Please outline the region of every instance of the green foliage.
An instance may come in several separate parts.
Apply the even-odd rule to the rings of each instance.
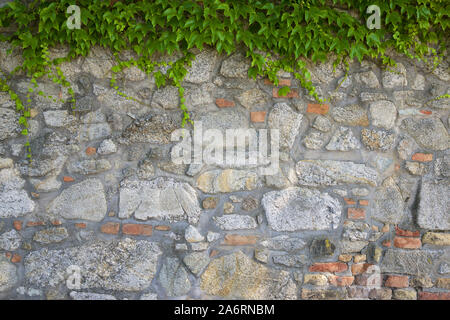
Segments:
[[[71,96],[70,103],[74,104],[74,93],[58,66],[63,61],[87,55],[93,46],[98,45],[110,49],[116,54],[126,49],[132,49],[139,58],[122,61],[117,57],[117,65],[112,68],[113,74],[111,84],[122,96],[132,99],[119,90],[116,77],[125,67],[136,66],[148,74],[153,74],[158,87],[170,84],[178,86],[180,97],[180,108],[184,111],[183,125],[190,119],[184,100],[182,83],[187,67],[194,58],[190,49],[212,46],[220,53],[232,54],[239,47],[244,47],[251,62],[248,77],[265,76],[278,86],[277,71],[284,70],[293,73],[295,77],[310,94],[318,99],[306,63],[306,59],[318,62],[326,60],[331,52],[336,58],[335,65],[355,59],[374,58],[389,66],[395,64],[386,54],[390,48],[411,58],[422,59],[431,57],[436,65],[448,44],[448,35],[450,3],[444,0],[375,0],[371,1],[353,0],[272,0],[268,1],[246,0],[235,1],[215,0],[192,1],[182,0],[126,0],[122,1],[80,0],[75,2],[81,9],[81,30],[69,30],[66,23],[69,16],[66,12],[68,6],[75,3],[71,0],[50,1],[44,0],[30,1],[26,4],[17,0],[0,9],[0,27],[11,27],[14,31],[0,36],[0,40],[11,42],[13,46],[23,49],[24,62],[19,68],[31,77],[32,89],[37,87],[36,79],[45,76],[67,88]],[[382,22],[381,29],[370,30],[366,27],[367,7],[373,4],[380,6]],[[159,68],[165,63],[156,63],[153,58],[156,53],[169,54],[180,52],[183,57],[171,64],[164,75]],[[61,44],[68,45],[70,50],[66,58],[49,60],[48,49]],[[14,92],[10,94],[22,115],[21,119],[26,134],[28,110]],[[9,91],[7,76],[1,83],[2,89]],[[288,88],[282,88],[279,94],[288,94]]]

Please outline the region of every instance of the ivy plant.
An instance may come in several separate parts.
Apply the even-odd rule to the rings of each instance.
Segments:
[[[63,0],[55,1],[39,0],[25,1],[15,0],[0,9],[0,40],[10,42],[13,48],[22,49],[23,63],[11,74],[2,74],[0,78],[0,89],[7,92],[16,104],[24,134],[28,135],[29,95],[24,103],[9,85],[12,76],[19,70],[30,77],[30,95],[37,87],[37,80],[43,76],[67,88],[70,97],[68,102],[75,106],[75,95],[58,65],[64,61],[87,55],[95,45],[110,49],[118,61],[112,69],[111,85],[121,95],[130,99],[136,99],[121,92],[117,80],[117,74],[131,66],[136,66],[146,73],[153,76],[158,87],[170,84],[177,87],[180,95],[180,107],[184,114],[182,125],[190,120],[182,85],[188,67],[195,57],[191,49],[203,49],[206,45],[214,48],[220,53],[230,54],[243,47],[252,63],[247,75],[252,78],[264,76],[278,86],[277,71],[282,70],[291,72],[304,88],[318,100],[307,66],[308,59],[314,62],[323,62],[333,53],[335,66],[342,62],[346,65],[354,59],[361,61],[365,58],[377,59],[385,65],[395,65],[394,61],[387,55],[390,49],[408,57],[436,64],[448,45],[448,35],[450,2],[443,0],[266,0],[118,0]],[[369,29],[365,24],[370,14],[366,12],[369,5],[378,5],[381,13],[381,29]],[[81,10],[81,29],[68,29],[67,22],[70,15],[66,9],[75,3]],[[163,73],[161,68],[165,63],[154,60],[156,54],[173,54],[181,52],[181,58],[167,65],[168,71]],[[48,49],[65,44],[70,50],[65,58],[49,59]],[[119,53],[131,49],[138,58],[126,60],[119,59]],[[288,94],[289,88],[280,89],[280,94]]]

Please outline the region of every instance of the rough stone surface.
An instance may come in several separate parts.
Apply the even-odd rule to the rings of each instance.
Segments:
[[[284,271],[275,271],[253,261],[241,252],[239,251],[213,260],[203,274],[201,278],[201,289],[210,295],[230,299],[253,299],[258,300],[265,299],[269,300],[276,299],[282,299],[291,300],[296,299],[296,286],[290,278],[288,272]]]
[[[19,175],[18,170],[11,168],[0,170],[0,218],[18,217],[24,215],[33,211],[35,207],[35,203],[30,198],[27,192],[23,188],[26,182]]]
[[[48,213],[68,219],[82,219],[92,221],[100,221],[106,216],[107,207],[105,195],[103,186],[100,180],[96,179],[87,179],[66,189],[49,204],[47,208]]]
[[[9,290],[13,288],[14,286],[18,281],[17,270],[16,266],[8,261],[4,256],[5,255],[0,255],[0,293]]]
[[[12,109],[2,108],[0,108],[0,141],[8,138],[15,137],[19,128],[16,112]]]
[[[22,242],[21,236],[20,235],[17,231],[13,229],[0,235],[0,249],[2,249],[6,251],[13,251],[17,250],[20,246]]]
[[[444,150],[450,148],[450,137],[442,122],[438,119],[434,118],[418,119],[411,118],[407,118],[402,121],[402,128],[404,128],[405,132],[415,139],[416,142],[423,148],[433,150]]]
[[[204,268],[209,264],[210,260],[210,259],[207,254],[206,254],[202,252],[194,252],[184,257],[183,261],[192,273],[199,275]]]
[[[366,148],[370,150],[378,150],[384,152],[391,150],[394,146],[395,140],[395,136],[393,132],[382,130],[377,130],[363,129],[361,132],[362,141]]]
[[[354,126],[369,126],[369,121],[366,109],[363,108],[358,105],[346,105],[348,106],[336,107],[332,109],[331,114],[334,120],[339,123],[343,125]]]
[[[342,209],[338,200],[325,193],[318,192],[320,191],[303,188],[289,188],[282,191],[274,191],[266,193],[263,197],[262,202],[265,211],[269,226],[276,231],[318,230],[331,230],[337,227],[340,219]]]
[[[246,59],[242,54],[238,53],[226,59],[222,64],[220,71],[221,75],[232,78],[247,78],[247,73],[250,66],[249,62]]]
[[[54,250],[43,249],[32,252],[25,257],[24,261],[26,281],[35,286],[55,286],[65,282],[67,275],[66,269],[70,266],[78,266],[82,274],[80,289],[100,288],[108,290],[139,291],[149,286],[156,272],[157,262],[161,252],[157,244],[147,241],[126,239],[108,242],[99,241],[83,246]]]
[[[285,103],[278,103],[273,106],[271,113],[270,112],[268,119],[268,124],[269,128],[274,129],[280,130],[280,147],[284,147],[291,148],[298,133],[303,117],[302,115],[295,112]]]
[[[214,220],[219,227],[224,230],[232,230],[249,229],[253,229],[257,227],[257,222],[253,217],[244,215],[233,214],[229,214],[224,216],[218,217],[214,217]]]
[[[443,182],[439,183],[435,183],[431,181],[424,181],[421,186],[419,200],[420,198],[418,214],[418,223],[420,227],[433,230],[450,230],[450,202],[449,197],[443,195],[450,195],[450,187],[448,183]]]
[[[151,181],[124,181],[121,186],[120,191],[120,200],[119,217],[124,218],[128,218],[132,216],[139,220],[156,219],[160,219],[172,221],[188,220],[190,223],[197,224],[201,211],[198,201],[197,193],[189,184],[165,178],[158,178]]]
[[[243,170],[225,169],[227,170],[220,170],[208,171],[200,175],[197,179],[197,187],[202,191],[206,193],[216,194],[217,193],[231,192],[245,190],[252,190],[257,187],[258,179],[256,172]]]
[[[36,232],[33,238],[34,241],[44,244],[54,243],[58,243],[68,238],[69,234],[66,228],[62,227],[58,228],[51,228]]]
[[[378,175],[376,171],[369,167],[363,164],[359,164],[348,161],[322,160],[301,160],[296,165],[296,172],[299,179],[298,183],[301,185],[316,187],[314,186],[330,186],[349,183],[356,184],[365,184],[373,186],[377,186]]]
[[[395,106],[392,102],[385,100],[373,102],[370,105],[370,114],[372,121],[372,125],[380,127],[387,129],[391,129],[394,126],[397,115],[397,111]]]
[[[332,151],[348,151],[360,148],[361,144],[356,138],[350,128],[346,127],[340,127],[335,133],[332,137],[329,143],[327,144],[326,149]]]
[[[173,297],[182,296],[187,294],[191,288],[191,284],[189,280],[187,271],[182,265],[179,259],[170,257],[171,258],[167,258],[161,269],[158,279],[165,291],[168,296]]]
[[[431,254],[424,251],[414,250],[400,250],[388,249],[386,252],[380,267],[382,273],[396,273],[414,275],[429,274],[432,268],[432,258]]]
[[[375,204],[374,209],[372,213],[373,218],[382,222],[396,224],[402,221],[404,214],[404,203],[400,188],[399,188],[392,177],[386,179],[380,187],[376,189],[375,194]]]

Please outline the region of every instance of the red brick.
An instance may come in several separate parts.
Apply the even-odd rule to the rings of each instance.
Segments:
[[[122,227],[122,232],[127,235],[138,235],[151,236],[152,234],[152,227],[151,225],[139,224],[124,224]]]
[[[414,161],[425,162],[429,162],[433,160],[433,154],[418,153],[414,153],[416,154],[413,154],[411,159]]]
[[[120,225],[119,223],[111,222],[107,222],[101,226],[101,231],[102,233],[111,234],[117,234],[119,233]]]
[[[347,270],[348,268],[347,264],[340,262],[327,262],[325,263],[316,263],[311,266],[310,265],[309,271],[312,272],[342,272]]]
[[[21,262],[22,258],[21,256],[15,253],[14,253],[12,257],[11,262],[16,263],[17,263]]]
[[[394,240],[394,246],[398,248],[411,249],[416,249],[421,247],[421,239],[419,238],[411,238],[395,237]]]
[[[368,268],[372,266],[372,264],[366,263],[359,263],[355,264],[352,264],[351,269],[353,275],[365,273],[368,269]]]
[[[13,255],[9,252],[6,252],[5,254],[6,258],[10,259],[12,256]]]
[[[405,288],[409,286],[409,280],[408,276],[401,276],[393,275],[389,275],[386,280],[385,282],[385,286],[387,287],[398,288]]]
[[[278,84],[278,86],[291,86],[291,79],[279,79]],[[269,85],[274,85],[269,79],[265,79],[264,82],[264,84]]]
[[[419,110],[419,112],[421,112],[423,114],[427,115],[431,115],[432,113],[432,111],[428,110]]]
[[[255,112],[252,112],[250,113],[251,121],[257,123],[263,122],[265,121],[266,111],[259,111]]]
[[[419,300],[450,300],[450,292],[430,292],[422,291],[424,292],[419,292]]]
[[[13,227],[18,231],[22,230],[22,221],[16,220],[13,223]]]
[[[278,93],[278,90],[280,89],[274,88],[273,89],[273,97],[276,98],[297,98],[299,95],[297,90],[291,89],[291,91],[284,96],[280,96]]]
[[[239,246],[240,245],[252,245],[256,243],[257,239],[257,237],[253,235],[247,235],[227,234],[224,239],[224,244],[227,245]]]
[[[338,276],[332,275],[328,277],[328,282],[329,280],[330,285],[343,287],[344,286],[349,286],[353,284],[354,278],[353,276]]]
[[[41,226],[45,225],[45,222],[41,221],[31,221],[27,222],[27,227],[30,227]]]
[[[234,101],[228,100],[221,98],[217,98],[215,102],[216,104],[219,108],[234,107],[235,105]]]
[[[391,247],[391,241],[390,240],[386,240],[382,242],[382,245],[386,247]]]
[[[325,104],[308,104],[307,107],[307,112],[310,113],[319,114],[324,115],[328,113],[329,109],[329,105]]]
[[[361,208],[348,208],[348,219],[365,219],[365,209]]]
[[[420,237],[420,231],[412,231],[400,229],[397,225],[395,228],[397,237],[398,236],[409,237]]]
[[[88,156],[92,156],[92,155],[96,154],[96,148],[92,147],[87,147],[89,148],[86,148],[85,152]]]
[[[356,203],[356,201],[350,198],[344,198],[344,202],[345,201],[347,205],[355,205]]]
[[[75,179],[69,176],[64,176],[63,179],[64,182],[74,182],[75,180]]]
[[[52,225],[57,226],[63,225],[61,224],[63,223],[59,220],[54,220],[53,222],[52,220]]]
[[[164,225],[157,225],[159,226],[155,226],[155,229],[159,231],[169,231],[171,230],[170,226]]]
[[[359,205],[364,206],[368,206],[369,204],[369,200],[359,200]]]

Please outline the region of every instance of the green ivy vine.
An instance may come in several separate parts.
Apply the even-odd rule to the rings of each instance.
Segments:
[[[25,1],[15,0],[0,9],[0,40],[10,42],[13,48],[22,49],[23,63],[10,74],[1,74],[0,79],[0,90],[8,92],[19,113],[24,136],[28,134],[30,95],[38,88],[37,79],[46,77],[66,88],[70,96],[68,101],[75,109],[75,93],[57,65],[77,57],[88,55],[92,47],[97,45],[111,50],[116,58],[116,63],[112,68],[111,86],[123,97],[140,102],[120,91],[116,76],[127,67],[136,66],[147,74],[153,76],[158,87],[170,84],[177,87],[180,95],[180,107],[184,114],[182,125],[190,120],[184,97],[183,80],[187,72],[187,68],[195,57],[190,49],[208,46],[228,55],[243,47],[252,63],[247,75],[252,78],[262,75],[278,86],[277,72],[281,70],[290,72],[311,95],[320,100],[314,88],[307,66],[307,59],[317,62],[325,61],[331,52],[335,56],[334,67],[343,62],[346,67],[355,58],[361,61],[365,58],[377,59],[386,66],[396,64],[386,53],[392,49],[401,54],[436,65],[448,46],[448,35],[450,2],[443,0],[303,0],[197,0],[122,0],[63,0],[55,1],[39,0]],[[30,79],[30,90],[24,103],[9,85],[13,75],[19,71],[24,72]],[[81,10],[81,28],[72,30],[67,27],[67,8],[75,3]],[[369,5],[377,5],[381,10],[381,28],[371,30],[365,24],[370,15],[366,10]],[[49,59],[48,49],[65,44],[70,50],[65,58]],[[183,56],[173,63],[157,62],[154,58],[156,53],[172,55],[176,52]],[[130,49],[136,54],[137,59],[119,60],[119,53]],[[289,93],[288,86],[280,89],[282,95]],[[161,66],[169,67],[166,72],[162,72]]]

